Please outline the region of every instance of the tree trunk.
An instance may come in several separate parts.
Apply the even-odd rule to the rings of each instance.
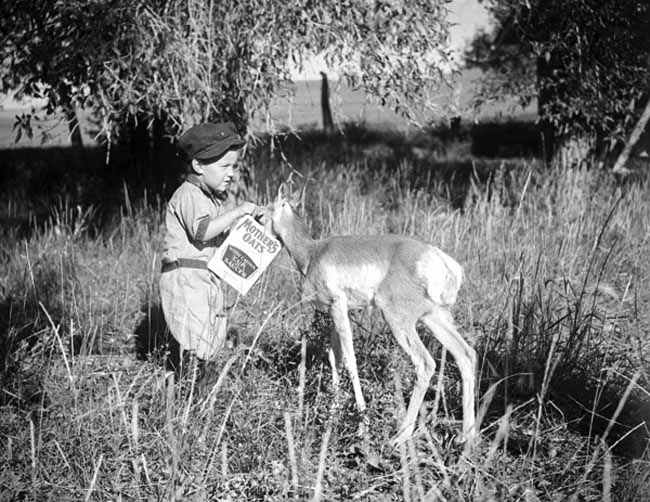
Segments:
[[[320,72],[322,77],[321,86],[321,106],[322,112],[323,128],[326,133],[330,133],[333,132],[334,128],[329,98],[329,92],[328,79],[326,73]]]
[[[625,175],[629,174],[630,170],[625,167],[633,148],[643,133],[650,119],[650,98],[649,98],[645,108],[638,122],[634,128],[628,140],[620,154],[612,170],[613,173]]]
[[[537,79],[539,92],[537,105],[538,109],[539,125],[541,140],[542,155],[545,162],[549,162],[554,158],[555,148],[555,129],[553,125],[548,119],[544,118],[544,109],[550,102],[550,92],[543,87],[543,82],[551,73],[551,64],[542,57],[537,58]]]
[[[64,106],[64,113],[68,126],[71,145],[75,147],[82,147],[83,143],[80,125],[75,107],[71,104],[67,104],[69,105]]]
[[[555,143],[553,161],[561,166],[576,167],[581,167],[590,157],[594,151],[596,140],[594,136],[585,135],[581,136],[565,139]]]

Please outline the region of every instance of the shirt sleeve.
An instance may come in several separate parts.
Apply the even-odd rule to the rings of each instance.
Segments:
[[[203,194],[188,190],[183,192],[178,199],[175,210],[178,217],[186,230],[189,238],[193,241],[204,242],[207,229],[211,216],[214,211],[213,203]]]

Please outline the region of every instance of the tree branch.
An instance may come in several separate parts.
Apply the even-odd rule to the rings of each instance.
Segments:
[[[625,167],[634,146],[637,142],[645,129],[650,119],[650,99],[649,97],[645,108],[638,122],[632,132],[625,146],[619,156],[612,170],[613,173],[620,174],[624,176],[630,174],[632,171]]]

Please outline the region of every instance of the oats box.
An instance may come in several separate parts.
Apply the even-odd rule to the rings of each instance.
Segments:
[[[266,269],[281,249],[281,243],[260,224],[250,216],[246,216],[238,221],[227,237],[208,264],[209,269],[244,296]]]

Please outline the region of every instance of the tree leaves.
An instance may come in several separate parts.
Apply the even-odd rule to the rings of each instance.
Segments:
[[[15,121],[12,129],[15,133],[15,137],[14,142],[18,143],[24,134],[31,140],[33,137],[32,114],[23,113],[23,114],[15,116]]]
[[[483,36],[476,39],[468,53],[473,63],[490,70],[488,84],[484,91],[501,96],[528,89],[527,93],[517,94],[523,103],[535,98],[539,101],[540,118],[554,125],[557,131],[566,136],[578,136],[584,134],[613,135],[621,139],[640,113],[638,97],[649,93],[650,69],[650,4],[645,0],[545,0],[488,0],[488,6],[496,21],[495,36]],[[527,67],[534,71],[521,71]]]
[[[114,135],[130,117],[163,118],[172,134],[194,123],[209,120],[234,120],[243,131],[253,117],[267,115],[272,98],[289,78],[294,61],[300,66],[308,56],[324,52],[328,65],[337,70],[350,85],[360,86],[413,120],[432,107],[431,95],[444,81],[440,69],[447,61],[448,25],[445,0],[341,0],[333,2],[270,0],[120,0],[85,2],[48,0],[34,12],[27,8],[30,0],[15,0],[7,20],[0,21],[0,34],[6,34],[11,46],[2,55],[12,55],[20,64],[9,67],[2,80],[17,80],[28,95],[35,81],[49,84],[51,103],[72,102],[78,106],[92,107],[99,123],[104,125],[106,135]]]

